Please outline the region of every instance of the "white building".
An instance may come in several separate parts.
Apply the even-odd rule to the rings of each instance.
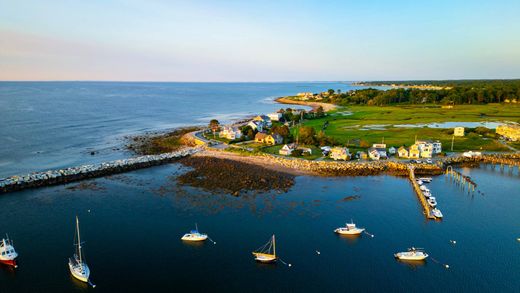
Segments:
[[[239,139],[242,137],[242,133],[241,130],[236,127],[226,126],[224,126],[220,132],[218,137],[225,138],[232,140]]]
[[[259,132],[262,132],[264,128],[264,123],[260,121],[252,120],[247,125],[251,127],[254,131],[255,130]]]
[[[292,154],[292,152],[296,147],[296,145],[294,144],[286,144],[279,150],[279,154],[282,155],[288,156]]]
[[[270,119],[272,121],[278,121],[282,118],[282,114],[277,112],[273,112],[275,113],[271,113],[267,115]]]

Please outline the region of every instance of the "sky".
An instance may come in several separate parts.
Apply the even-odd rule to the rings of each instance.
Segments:
[[[0,80],[63,80],[237,82],[258,81],[330,81],[442,79],[520,78],[520,1],[493,0],[449,1],[396,0],[290,1],[285,0],[271,1],[240,0],[232,1],[87,0],[47,1],[33,0],[0,0]]]

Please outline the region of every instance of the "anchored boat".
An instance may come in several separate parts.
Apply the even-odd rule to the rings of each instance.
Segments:
[[[350,223],[346,223],[346,226],[344,227],[340,227],[334,230],[334,232],[343,235],[358,235],[362,233],[365,229],[366,228],[359,228],[352,222]]]
[[[409,248],[407,252],[399,252],[393,255],[398,259],[400,260],[417,261],[425,260],[428,256],[428,254],[424,252],[424,250],[419,248],[411,247],[413,248]]]
[[[432,196],[430,196],[427,200],[428,204],[432,207],[434,208],[437,205],[436,198]]]
[[[9,239],[8,235],[6,233],[6,238],[1,240],[0,245],[0,263],[2,263],[17,268],[16,257],[17,259],[18,255],[14,248],[13,241]]]
[[[198,230],[197,224],[196,223],[196,228],[195,230],[191,230],[190,233],[186,233],[181,239],[181,240],[186,241],[205,241],[208,237],[208,235],[203,233],[200,233]]]
[[[69,258],[69,269],[73,277],[83,282],[87,283],[89,282],[90,270],[88,266],[85,261],[82,251],[82,244],[80,236],[79,221],[78,217],[76,215],[76,228],[75,241],[74,245],[76,246],[76,250],[73,257]]]
[[[252,252],[253,256],[254,256],[256,261],[264,263],[272,263],[276,261],[277,260],[276,251],[275,235],[273,235],[269,241],[261,247],[259,248],[254,252]]]

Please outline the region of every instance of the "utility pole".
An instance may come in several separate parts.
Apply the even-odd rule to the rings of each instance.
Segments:
[[[454,141],[454,134],[452,137],[451,150],[453,153]]]

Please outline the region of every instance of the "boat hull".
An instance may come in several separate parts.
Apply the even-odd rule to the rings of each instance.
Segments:
[[[365,229],[360,228],[348,229],[349,230],[345,229],[340,228],[336,229],[335,228],[334,232],[341,235],[360,235]]]
[[[16,259],[9,260],[7,259],[0,259],[0,263],[4,264],[5,265],[11,266],[15,268],[17,268],[18,267]]]
[[[424,261],[428,256],[428,254],[416,255],[409,255],[405,253],[398,253],[394,255],[398,260],[409,261]]]
[[[260,253],[253,253],[254,257],[255,255],[255,259],[257,262],[266,263],[271,263],[276,262],[277,258],[275,255],[264,254]]]
[[[72,276],[78,280],[83,282],[88,283],[89,279],[90,272],[88,266],[84,265],[84,271],[83,273],[78,270],[76,266],[74,266],[70,261],[69,263],[69,270]]]
[[[185,235],[180,239],[184,241],[198,242],[207,240],[208,237],[206,236],[189,236]]]

